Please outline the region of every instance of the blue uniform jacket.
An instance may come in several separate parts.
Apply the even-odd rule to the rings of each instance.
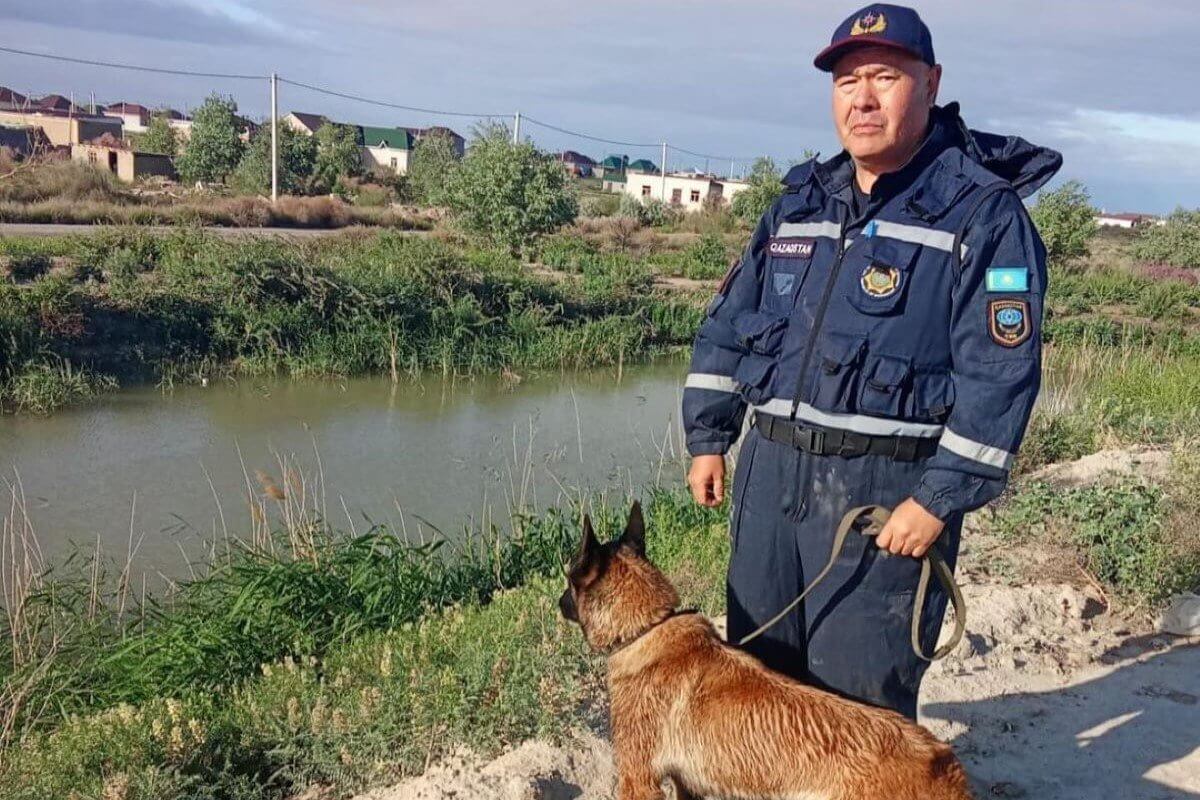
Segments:
[[[938,452],[927,460],[914,499],[940,518],[981,506],[1001,493],[1025,430],[1040,384],[1040,328],[1046,284],[1045,249],[1021,200],[1049,180],[1061,165],[1061,155],[1019,139],[967,130],[955,104],[933,108],[928,133],[917,154],[901,170],[880,177],[860,218],[853,218],[850,201],[854,167],[845,151],[825,162],[810,161],[793,168],[784,179],[785,192],[762,217],[741,259],[733,266],[709,306],[697,337],[682,402],[688,450],[692,455],[725,453],[739,435],[746,410],[865,434],[938,437]]]

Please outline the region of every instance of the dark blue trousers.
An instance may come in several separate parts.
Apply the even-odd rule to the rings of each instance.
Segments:
[[[742,446],[735,471],[731,520],[732,552],[727,578],[728,640],[735,643],[784,608],[828,562],[834,534],[844,514],[853,507],[877,503],[891,509],[910,496],[921,476],[924,460],[905,462],[882,456],[818,456],[767,439],[751,427]],[[891,708],[915,720],[918,689],[927,664],[911,650],[910,630],[914,596],[921,562],[911,557],[880,555],[872,537],[851,534],[834,569],[803,603],[770,629],[744,647],[769,667],[802,681],[866,703]],[[931,580],[922,626],[924,651],[933,652],[948,598],[936,580]],[[961,532],[961,514],[953,515],[937,543],[951,568],[955,564]]]

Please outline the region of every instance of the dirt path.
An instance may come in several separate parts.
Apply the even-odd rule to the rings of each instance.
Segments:
[[[970,773],[978,796],[1056,800],[1181,800],[1200,797],[1200,640],[1154,634],[1149,622],[1109,614],[1093,591],[1062,583],[1015,585],[987,576],[986,546],[966,549],[959,563],[969,610],[968,636],[950,657],[930,668],[922,689],[921,722],[954,746]],[[358,800],[554,800],[611,798],[614,776],[605,731],[581,731],[576,746],[564,748],[533,740],[487,764],[464,752],[442,762],[420,777],[361,796]]]

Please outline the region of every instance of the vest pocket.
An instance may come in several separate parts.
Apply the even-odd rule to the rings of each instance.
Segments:
[[[932,370],[930,371],[918,371],[914,378],[914,392],[909,416],[919,421],[935,423],[942,423],[949,415],[955,401],[955,389],[951,375],[946,370]]]
[[[752,404],[760,404],[770,398],[772,389],[772,380],[776,371],[776,357],[749,353],[741,356],[733,377],[735,383],[739,384],[741,392],[748,402]]]
[[[911,393],[910,380],[911,364],[908,358],[885,355],[868,355],[865,361],[859,401],[859,410],[866,413],[895,418],[902,416],[904,398]]]
[[[812,261],[811,253],[808,257],[780,256],[768,256],[760,306],[764,312],[775,312],[781,314],[787,314],[791,312]]]
[[[920,249],[920,245],[876,236],[868,240],[856,261],[858,272],[855,283],[846,294],[847,300],[861,312],[873,315],[890,314],[902,309],[904,297],[911,279],[911,269]]]
[[[731,324],[740,345],[753,352],[766,355],[774,355],[778,353],[788,318],[777,314],[757,312],[743,312],[733,317]]]
[[[840,412],[853,412],[856,400],[856,385],[860,370],[859,359],[865,344],[865,336],[833,332],[829,332],[817,346],[812,387],[809,400],[812,406],[821,410]]]

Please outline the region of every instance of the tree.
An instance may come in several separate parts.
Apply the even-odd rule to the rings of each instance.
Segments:
[[[442,206],[447,205],[448,188],[454,171],[458,168],[460,159],[450,136],[436,132],[426,135],[418,141],[413,151],[408,171],[411,187],[416,197],[420,202],[433,206]]]
[[[151,119],[146,132],[141,135],[137,143],[138,149],[143,152],[172,156],[177,155],[179,146],[176,130],[170,126],[168,118],[160,114],[155,114]]]
[[[325,192],[331,192],[342,177],[360,175],[363,170],[361,157],[354,128],[333,123],[326,123],[318,129],[316,136],[317,151],[313,179],[314,189]]]
[[[773,160],[767,156],[756,159],[747,178],[748,188],[735,195],[732,201],[732,211],[735,216],[753,226],[782,193],[781,175]]]
[[[297,131],[281,121],[277,124],[279,159],[278,181],[280,193],[297,193],[305,189],[313,173],[317,156],[317,143],[314,138]],[[233,177],[233,182],[239,191],[250,193],[269,192],[271,183],[271,131],[268,123],[257,130],[243,156]]]
[[[1090,196],[1083,184],[1072,179],[1053,191],[1045,191],[1040,194],[1036,203],[1030,210],[1031,216],[1046,247],[1048,260],[1052,263],[1061,263],[1087,254],[1089,241],[1098,229],[1095,221],[1096,209],[1091,205]]]
[[[213,92],[194,114],[190,135],[183,152],[176,160],[176,167],[183,180],[190,183],[198,181],[224,181],[236,168],[242,157],[244,145],[239,137],[236,116],[237,106],[232,97],[225,98]]]
[[[450,207],[468,229],[481,233],[517,252],[529,246],[540,234],[551,231],[574,220],[578,212],[578,202],[568,183],[569,177],[557,159],[538,150],[529,142],[514,144],[507,127],[501,124],[490,124],[476,129],[470,148],[449,182],[447,196]]]

